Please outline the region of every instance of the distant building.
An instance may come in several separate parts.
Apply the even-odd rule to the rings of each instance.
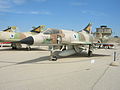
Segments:
[[[107,36],[108,37],[112,35],[112,29],[107,27],[108,26],[100,26],[100,28],[96,28],[95,36],[98,38],[103,38],[101,37]]]

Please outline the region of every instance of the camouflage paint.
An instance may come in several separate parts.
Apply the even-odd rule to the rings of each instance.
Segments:
[[[84,34],[80,33],[79,32],[80,39],[78,40],[83,41],[85,41],[86,40]]]
[[[9,42],[14,41],[18,41],[25,38],[29,36],[32,36],[38,34],[38,31],[40,34],[41,30],[44,30],[45,29],[45,25],[41,25],[43,26],[40,26],[32,30],[32,32],[13,32],[15,31],[16,27],[14,26],[7,28],[9,29],[5,29],[5,30],[0,32],[0,41],[4,42],[8,41],[6,42],[11,41]],[[37,34],[36,32],[37,30]],[[13,30],[14,28],[14,31]]]
[[[53,40],[49,39],[44,39],[44,40],[42,44],[51,44],[51,41]]]
[[[20,33],[16,33],[14,36],[14,39],[22,39],[26,37],[24,34]]]

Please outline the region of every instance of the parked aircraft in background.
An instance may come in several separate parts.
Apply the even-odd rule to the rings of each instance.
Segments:
[[[16,26],[12,26],[10,27],[9,27],[6,29],[0,32],[12,32],[16,31],[17,27]]]
[[[0,32],[0,42],[12,42],[11,45],[12,49],[17,49],[22,47],[21,43],[15,41],[19,41],[27,37],[35,35],[39,33],[45,29],[45,25],[40,25],[42,26],[39,26],[35,28],[29,32],[13,32],[11,29],[13,28],[11,27],[5,30]],[[30,49],[28,47],[25,48]]]

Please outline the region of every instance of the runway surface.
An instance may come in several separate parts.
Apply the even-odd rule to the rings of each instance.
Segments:
[[[120,90],[120,68],[119,66],[115,67],[109,65],[113,60],[113,53],[115,50],[118,54],[119,53],[120,47],[116,47],[115,49],[95,49],[93,57],[86,57],[86,54],[82,55],[74,55],[69,57],[63,58],[59,58],[58,61],[49,61],[49,52],[43,49],[34,49],[31,51],[27,51],[23,49],[19,50],[12,50],[8,47],[0,47],[0,90]]]

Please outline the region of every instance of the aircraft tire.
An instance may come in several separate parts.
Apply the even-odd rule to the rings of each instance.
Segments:
[[[12,43],[11,46],[13,50],[16,50],[17,49],[16,44]]]
[[[16,50],[17,48],[16,47],[12,47],[12,50]]]
[[[89,50],[88,53],[88,57],[94,56],[92,54],[92,53],[93,52]]]
[[[31,51],[31,47],[26,47],[27,51]]]
[[[51,59],[51,61],[57,61],[57,57],[56,56],[52,56]]]

